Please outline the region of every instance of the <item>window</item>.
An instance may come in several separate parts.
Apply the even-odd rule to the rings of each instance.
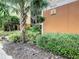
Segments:
[[[56,9],[51,9],[51,15],[56,15]]]

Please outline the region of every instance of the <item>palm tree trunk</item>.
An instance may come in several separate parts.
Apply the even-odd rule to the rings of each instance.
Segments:
[[[26,25],[26,20],[27,16],[23,13],[21,14],[20,25],[21,37],[21,42],[24,42],[22,43],[26,42],[26,33],[25,29]]]
[[[22,43],[26,42],[26,30],[25,32],[26,22],[27,16],[25,12],[23,11],[25,11],[24,6],[24,2],[23,0],[20,4],[20,18],[21,16],[20,23],[20,28],[21,34],[21,38],[20,38]]]

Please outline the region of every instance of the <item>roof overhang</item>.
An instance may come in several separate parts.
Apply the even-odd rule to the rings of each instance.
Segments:
[[[55,8],[68,4],[79,0],[51,0],[47,3],[49,3],[47,8],[45,9],[48,10],[54,8]]]

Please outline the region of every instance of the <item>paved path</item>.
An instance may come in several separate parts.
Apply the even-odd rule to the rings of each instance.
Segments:
[[[5,45],[0,44],[0,59],[65,59],[66,58],[62,58],[61,56],[56,56],[54,55],[41,50],[42,49],[40,49],[33,45],[25,44],[21,44],[11,43],[9,44],[3,44]],[[3,42],[4,42],[4,41],[3,40]],[[5,43],[6,43],[6,42],[5,41]],[[4,47],[3,48],[3,46],[4,46]],[[9,54],[9,55],[8,56],[8,54]],[[12,57],[13,55],[13,58]]]
[[[6,54],[6,52],[2,49],[3,47],[1,43],[0,46],[0,59],[14,59],[12,57]]]
[[[27,44],[23,44],[19,43],[18,44],[14,43],[9,43],[11,44],[5,44],[4,46],[4,50],[5,50],[7,54],[12,55],[14,59],[66,59],[62,57],[61,56],[57,56],[50,53],[48,53],[40,49],[34,45]]]

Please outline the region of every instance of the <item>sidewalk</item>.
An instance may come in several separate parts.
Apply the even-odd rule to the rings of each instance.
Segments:
[[[2,50],[3,47],[1,43],[0,46],[0,59],[13,59],[11,56],[7,55],[3,49]]]

